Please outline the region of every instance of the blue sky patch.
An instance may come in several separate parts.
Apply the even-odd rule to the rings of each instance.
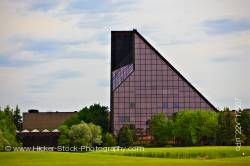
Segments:
[[[54,0],[44,0],[40,1],[35,1],[31,4],[30,9],[31,10],[38,11],[42,11],[46,12],[51,9],[57,5],[57,2]]]
[[[219,19],[217,20],[213,20],[204,22],[204,26],[208,29],[205,31],[209,34],[226,34],[238,32],[250,30],[250,20],[246,19],[233,20],[231,19]]]
[[[67,79],[71,79],[78,78],[83,76],[81,72],[77,71],[73,71],[64,70],[60,71],[59,71],[51,74],[48,76],[54,79],[64,79],[62,80]]]
[[[110,85],[110,81],[106,79],[100,79],[102,80],[98,80],[97,85],[101,87],[109,87]]]

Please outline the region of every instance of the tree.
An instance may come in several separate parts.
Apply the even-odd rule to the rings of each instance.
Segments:
[[[73,146],[89,146],[91,145],[92,133],[90,128],[87,123],[83,122],[79,123],[81,124],[74,125],[71,127],[68,133],[69,138],[70,140],[70,144]]]
[[[161,113],[154,115],[150,121],[150,131],[151,135],[155,138],[153,140],[156,145],[163,145],[167,142],[166,141],[173,137],[172,136],[173,124],[171,120],[168,120],[164,113]]]
[[[4,109],[4,112],[7,117],[9,117],[9,119],[13,120],[13,109],[9,107],[11,106],[7,105]]]
[[[89,123],[89,127],[92,134],[91,143],[93,145],[100,145],[102,142],[102,131],[101,127],[93,124],[94,123]]]
[[[192,141],[195,142],[199,145],[208,144],[215,144],[216,134],[215,132],[218,126],[218,116],[216,112],[202,111],[196,111],[195,114],[196,112],[195,120],[197,123],[195,124],[197,128],[196,132],[196,141]]]
[[[69,130],[68,126],[64,125],[62,125],[59,127],[60,135],[60,136],[58,140],[58,144],[61,145],[66,146],[70,146],[70,140],[68,135],[69,131]]]
[[[18,144],[16,140],[16,128],[14,123],[13,122],[11,114],[11,110],[9,106],[8,106],[3,110],[5,111],[0,111],[0,151],[3,151],[3,148],[7,145],[13,146],[17,146]]]
[[[82,120],[83,121],[87,123],[92,123],[96,125],[101,126],[102,130],[104,133],[108,131],[109,129],[109,114],[108,107],[104,106],[102,106],[99,104],[94,104],[89,107],[85,107],[82,109],[75,115],[71,117],[64,122],[64,125],[66,125],[69,127],[70,127],[75,124],[79,124]]]
[[[116,146],[117,144],[116,138],[111,134],[109,133],[105,133],[103,137],[103,146],[107,147]]]
[[[4,151],[4,148],[5,146],[10,144],[6,138],[4,136],[2,131],[0,129],[0,151]]]
[[[248,145],[250,145],[250,109],[243,109],[241,113],[241,116],[239,117],[239,121],[242,133],[246,136],[245,144]]]
[[[70,118],[66,119],[64,123],[62,124],[70,128],[72,126],[76,124],[78,124],[82,121],[79,119],[79,115],[78,114],[80,113],[75,113],[77,114],[72,115]]]
[[[217,127],[217,114],[214,112],[205,111],[191,110],[184,110],[186,111],[181,111],[176,114],[174,121],[174,134],[181,143],[183,145],[199,145],[206,144],[214,142],[215,138],[216,135],[214,131],[216,131]]]
[[[119,146],[124,147],[128,147],[132,145],[133,143],[133,134],[129,127],[130,126],[126,124],[126,125],[123,126],[120,130],[118,136],[118,142]]]
[[[82,121],[81,123],[74,125],[72,125],[69,129],[69,127],[65,125],[61,125],[59,128],[60,132],[61,133],[58,141],[59,145],[70,146],[91,146],[98,145],[102,143],[102,134],[101,127],[93,124],[92,123],[88,124]]]
[[[13,118],[13,120],[15,125],[17,129],[18,130],[22,130],[22,116],[20,114],[20,109],[19,109],[17,104],[15,111],[14,109]]]
[[[235,120],[235,116],[234,112],[231,111],[227,108],[224,109],[224,110],[218,113],[218,127],[216,131],[216,144],[219,145],[233,145],[235,140],[235,127],[236,123]]]

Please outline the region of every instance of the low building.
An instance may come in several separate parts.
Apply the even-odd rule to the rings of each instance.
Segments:
[[[47,129],[51,130],[56,129],[68,118],[75,114],[76,112],[38,112],[31,110],[33,111],[23,113],[23,129],[31,130],[35,129],[42,130]]]
[[[59,126],[67,119],[77,113],[75,112],[40,112],[37,110],[29,110],[29,112],[27,112],[23,113],[23,130],[21,131],[17,131],[17,136],[22,142],[24,147],[41,146],[45,146],[50,147],[57,146],[58,140],[60,133],[58,129]]]

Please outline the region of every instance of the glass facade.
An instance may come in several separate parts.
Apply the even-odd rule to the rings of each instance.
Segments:
[[[111,112],[112,129],[116,135],[124,124],[132,124],[137,129],[146,133],[148,125],[147,124],[148,122],[154,114],[162,112],[169,116],[178,111],[188,109],[206,110],[211,111],[216,111],[216,108],[203,97],[200,93],[163,58],[138,32],[133,32],[134,48],[134,57],[133,62],[112,72]]]
[[[113,90],[119,86],[129,75],[129,74],[133,72],[133,64],[129,64],[129,65],[124,66],[112,72],[112,78]]]

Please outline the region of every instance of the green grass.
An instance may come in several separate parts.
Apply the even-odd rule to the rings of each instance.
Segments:
[[[250,156],[250,146],[242,146],[240,151],[239,152],[235,150],[235,147],[231,146],[222,147],[218,146],[206,146],[201,147],[191,147],[193,148],[187,147],[180,147],[160,148],[145,148],[144,151],[137,151],[127,150],[124,152],[111,152],[113,151],[107,152],[102,152],[103,154],[128,156],[139,157],[163,158],[167,158],[186,159],[194,158],[201,159],[207,159],[224,158],[239,157],[243,156],[243,152],[244,152],[244,156]],[[100,152],[95,152],[98,153],[102,153]]]
[[[180,151],[184,151],[185,153],[196,154],[201,151],[205,151],[209,154],[212,153],[214,149],[218,149],[214,153],[219,156],[214,158],[216,159],[197,158],[197,156],[189,159],[184,159],[168,158],[136,157],[122,156],[122,152],[114,153],[97,152],[83,153],[54,152],[0,152],[0,165],[3,166],[48,166],[52,165],[59,166],[75,166],[79,165],[88,166],[134,166],[132,165],[141,166],[164,165],[166,166],[171,165],[194,166],[198,165],[207,166],[211,165],[222,166],[226,166],[235,165],[240,166],[247,165],[247,163],[250,163],[249,149],[250,147],[244,147],[241,152],[243,152],[244,149],[248,156],[242,157],[236,157],[239,156],[229,149],[234,147],[195,147],[189,148],[146,148],[144,152],[152,152],[163,153],[168,152],[173,156]],[[226,150],[226,158],[218,154]],[[231,156],[228,154],[232,154],[230,159],[227,157]]]

